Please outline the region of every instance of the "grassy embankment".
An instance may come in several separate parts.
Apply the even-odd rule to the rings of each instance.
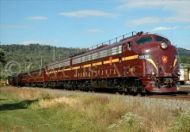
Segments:
[[[185,132],[190,130],[190,112],[179,109],[172,110],[166,109],[161,107],[156,103],[150,107],[145,104],[141,103],[137,100],[126,100],[124,97],[116,95],[108,96],[88,94],[77,94],[74,92],[71,94],[66,95],[57,94],[37,89],[39,90],[24,88],[2,87],[0,90],[0,131],[68,131],[117,131],[121,132],[142,131],[176,131]]]

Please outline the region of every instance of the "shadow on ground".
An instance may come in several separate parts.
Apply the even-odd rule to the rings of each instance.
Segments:
[[[32,104],[34,102],[39,101],[37,100],[26,100],[16,103],[14,103],[0,104],[0,111],[13,110],[21,109],[25,109],[29,107],[27,106],[31,106],[29,105]]]
[[[8,99],[0,99],[0,101],[3,101]]]

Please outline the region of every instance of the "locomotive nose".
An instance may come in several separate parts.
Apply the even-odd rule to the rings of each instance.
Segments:
[[[177,60],[175,47],[166,43],[167,42],[161,42],[157,43],[153,43],[146,46],[148,47],[144,47],[142,51],[143,56],[140,56],[140,59],[145,59],[146,61],[146,72],[147,74],[157,76],[157,77],[172,76],[173,73],[175,73],[175,71],[177,64]]]

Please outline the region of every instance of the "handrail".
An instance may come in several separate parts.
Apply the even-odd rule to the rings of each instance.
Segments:
[[[113,43],[117,43],[124,39],[134,36],[134,33],[137,33],[134,31],[132,32],[130,32],[122,35],[109,40],[99,43],[91,47],[87,48],[87,52],[88,51],[96,49],[101,46],[115,44]],[[85,52],[83,51],[81,52],[80,52],[70,56],[71,57],[73,57],[81,54]]]
[[[123,39],[134,36],[134,33],[136,33],[134,30],[133,32],[127,33],[120,36],[114,38],[100,43],[95,45],[96,46],[93,46],[87,49],[92,50],[98,48],[100,46],[106,45],[110,45],[118,42]],[[132,35],[129,35],[130,34]]]

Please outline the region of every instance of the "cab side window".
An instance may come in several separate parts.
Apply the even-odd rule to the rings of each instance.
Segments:
[[[128,42],[127,45],[127,49],[130,50],[131,50],[132,44],[132,42]]]

